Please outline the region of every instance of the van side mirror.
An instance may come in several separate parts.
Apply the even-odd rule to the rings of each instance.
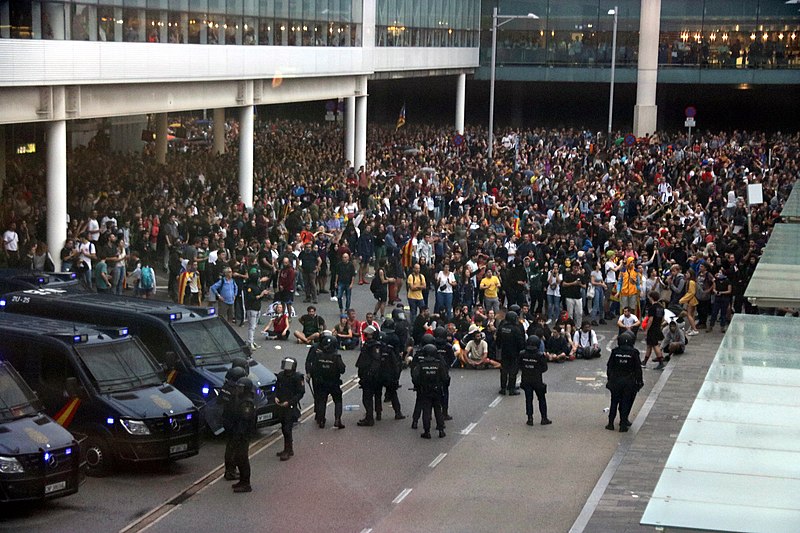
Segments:
[[[167,367],[171,369],[178,367],[178,357],[175,351],[167,351],[164,356],[165,362]]]
[[[76,377],[68,377],[65,381],[65,389],[68,395],[72,398],[80,397],[82,393],[82,390]]]

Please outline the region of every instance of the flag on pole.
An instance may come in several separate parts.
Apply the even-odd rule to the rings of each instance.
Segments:
[[[402,246],[401,251],[401,264],[404,269],[412,268],[413,260],[413,238],[409,238],[409,240]]]
[[[405,124],[406,120],[406,108],[405,104],[403,104],[398,117],[396,125],[396,130],[403,126]]]
[[[520,223],[520,219],[519,217],[515,217],[513,221],[513,225],[514,233],[518,238],[521,236]]]

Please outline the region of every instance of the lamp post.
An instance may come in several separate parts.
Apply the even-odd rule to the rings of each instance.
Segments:
[[[618,8],[616,5],[613,9],[608,11],[608,15],[613,15],[614,18],[613,23],[612,50],[611,64],[610,85],[609,109],[608,116],[607,143],[610,147],[611,143],[612,122],[613,116],[614,90],[615,80],[616,52],[618,16]]]
[[[492,20],[492,42],[491,57],[490,80],[489,126],[488,141],[488,157],[490,160],[493,156],[493,134],[494,112],[495,77],[496,69],[497,29],[501,26],[516,19],[538,19],[539,17],[531,12],[526,15],[498,15],[498,9],[495,5],[493,9]]]

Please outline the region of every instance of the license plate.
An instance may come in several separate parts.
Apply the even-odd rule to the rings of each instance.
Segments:
[[[170,454],[174,454],[186,451],[188,448],[188,444],[186,443],[182,443],[184,444],[179,444],[171,446],[169,452]]]
[[[261,422],[265,421],[270,420],[273,418],[273,413],[266,413],[264,414],[258,415],[257,420],[257,422]]]
[[[50,494],[62,490],[66,488],[66,481],[61,481],[56,483],[50,484],[45,486],[45,494]]]

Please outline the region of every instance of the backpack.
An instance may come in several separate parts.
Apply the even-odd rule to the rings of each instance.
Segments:
[[[374,295],[380,291],[381,290],[382,284],[379,277],[375,276],[372,280],[370,284],[370,290],[373,294]]]
[[[155,288],[155,275],[152,267],[146,266],[141,268],[140,288],[144,290],[151,290]]]

